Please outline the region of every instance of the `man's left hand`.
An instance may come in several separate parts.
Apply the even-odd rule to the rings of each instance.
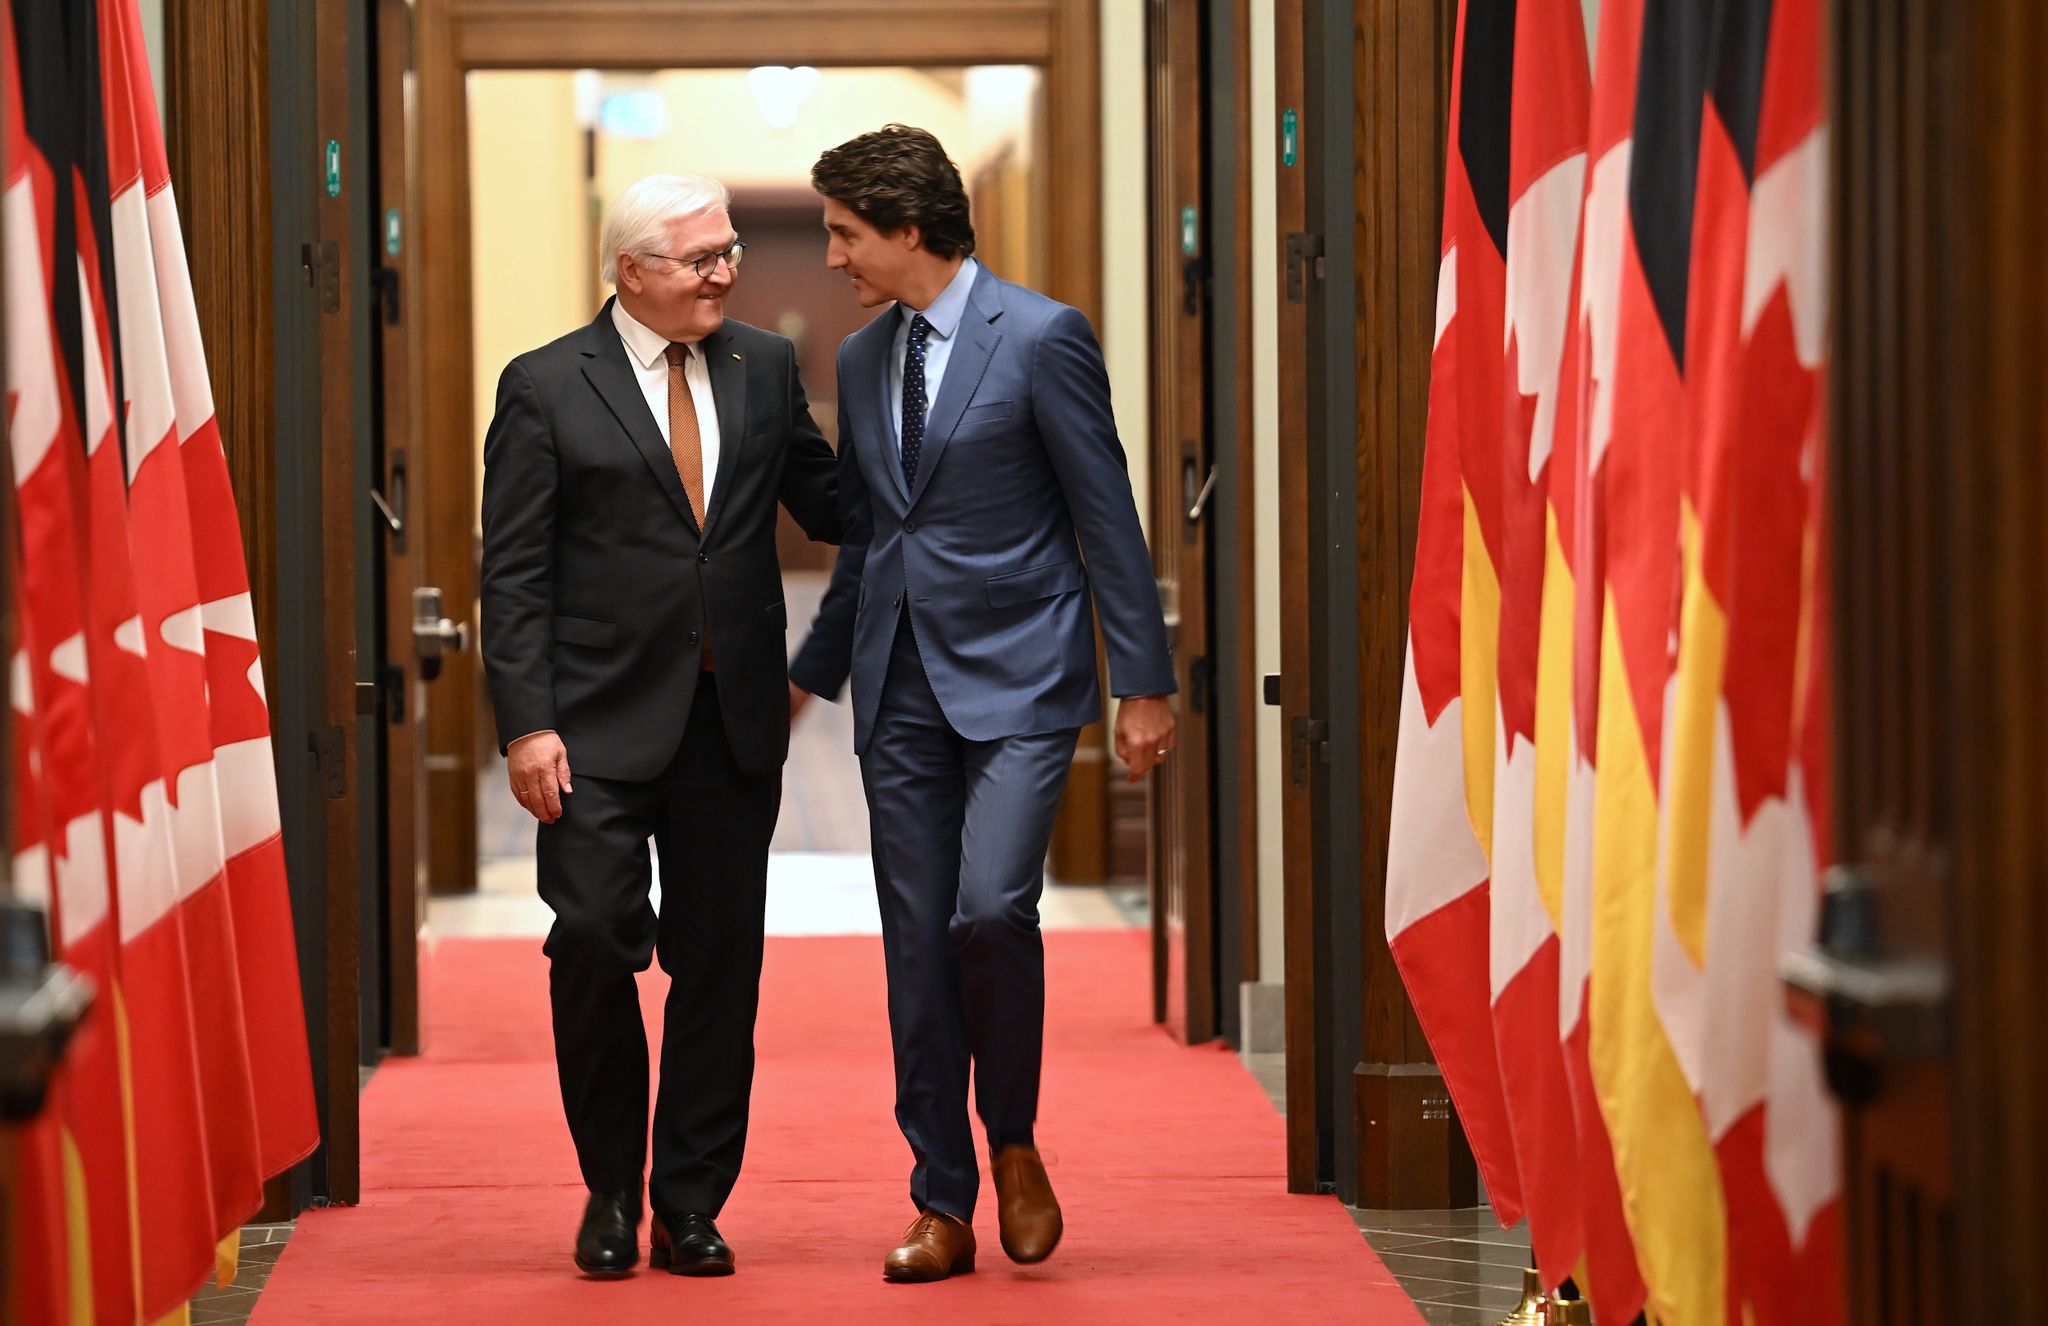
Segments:
[[[1175,744],[1175,717],[1167,696],[1128,697],[1120,703],[1115,725],[1115,745],[1118,756],[1128,767],[1128,782],[1138,782],[1156,766],[1162,764]]]

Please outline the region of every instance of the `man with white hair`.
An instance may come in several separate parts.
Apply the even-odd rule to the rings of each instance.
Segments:
[[[724,317],[744,251],[719,182],[664,174],[637,181],[610,206],[602,225],[601,274],[617,291],[592,322],[506,366],[485,443],[481,649],[513,796],[536,818],[539,891],[556,915],[547,943],[556,1056],[565,1111],[589,1197],[575,1246],[575,1265],[592,1277],[622,1276],[636,1264],[648,1131],[648,1052],[634,978],[657,954],[669,977],[647,1191],[652,1213],[650,1264],[684,1275],[730,1274],[735,1258],[714,1223],[740,1169],[747,1127],[770,840],[778,813],[790,718],[785,669],[786,612],[775,540],[778,501],[816,541],[839,541],[835,456],[812,420],[789,340]],[[650,837],[662,862],[660,917],[650,903]]]

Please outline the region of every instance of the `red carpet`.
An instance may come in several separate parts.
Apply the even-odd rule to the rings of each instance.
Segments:
[[[987,1171],[976,1229],[983,1249],[977,1273],[937,1285],[886,1285],[879,1262],[914,1213],[907,1198],[908,1149],[895,1129],[879,938],[770,939],[758,1034],[759,1058],[747,1167],[720,1224],[739,1256],[737,1276],[696,1281],[646,1271],[617,1283],[580,1280],[567,1256],[583,1198],[554,1080],[543,959],[534,940],[442,940],[427,959],[429,1053],[382,1066],[364,1096],[364,1205],[306,1212],[259,1301],[256,1323],[580,1323],[945,1321],[967,1323],[1366,1321],[1404,1326],[1422,1319],[1334,1200],[1285,1194],[1282,1122],[1257,1085],[1225,1049],[1180,1047],[1147,1019],[1148,937],[1142,932],[1050,933],[1048,1050],[1039,1138],[1066,1215],[1066,1238],[1050,1262],[1024,1269],[1001,1256]],[[641,984],[651,1034],[659,1025],[659,973]]]

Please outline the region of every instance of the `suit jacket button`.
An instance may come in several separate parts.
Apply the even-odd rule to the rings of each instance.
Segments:
[[[902,600],[899,595],[892,603],[892,609],[900,609]]]
[[[905,532],[910,533],[916,532],[917,526],[914,521],[906,521],[904,525]]]
[[[708,563],[708,554],[704,553],[700,553],[697,560],[701,563]]]
[[[690,631],[688,637],[688,643],[692,646],[698,645],[700,641],[700,632],[696,631]]]

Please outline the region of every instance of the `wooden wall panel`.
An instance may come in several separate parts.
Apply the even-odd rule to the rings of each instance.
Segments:
[[[2039,1016],[2039,968],[2048,940],[2048,706],[2039,679],[2048,636],[2048,566],[2039,535],[2048,486],[2048,296],[2037,236],[2048,193],[2039,161],[2048,113],[2032,82],[2048,53],[2048,12],[2031,0],[1877,0],[1835,7],[1832,49],[1834,347],[1829,474],[1833,607],[1835,855],[1851,867],[1837,878],[1837,914],[1858,894],[1873,899],[1865,952],[1830,934],[1836,952],[1894,993],[1890,1004],[1840,996],[1822,1005],[1832,1024],[1831,1078],[1844,1099],[1844,1209],[1849,1320],[1885,1326],[1936,1319],[1990,1321],[2030,1317],[2034,1259],[2048,1228],[2048,1153],[2039,1130],[2048,1102],[2048,1022]],[[1932,991],[1903,978],[1930,967],[1943,977]]]
[[[1358,399],[1357,444],[1358,679],[1360,724],[1360,854],[1363,1065],[1361,1079],[1357,1121],[1358,1201],[1376,1207],[1464,1206],[1475,1200],[1475,1181],[1441,1081],[1384,937],[1385,876],[1434,336],[1451,69],[1458,8],[1456,0],[1355,0],[1356,173],[1354,177]]]
[[[423,476],[425,497],[418,530],[423,581],[443,590],[446,615],[476,631],[478,507],[474,408],[467,104],[463,69],[455,62],[451,6],[438,0],[421,0],[416,9],[416,85],[420,161],[416,258],[422,282],[416,309],[421,361],[420,439],[414,463]],[[475,888],[477,852],[477,748],[495,735],[478,731],[482,671],[474,653],[448,659],[429,696],[425,769],[429,827],[426,852],[429,889],[438,894]]]

